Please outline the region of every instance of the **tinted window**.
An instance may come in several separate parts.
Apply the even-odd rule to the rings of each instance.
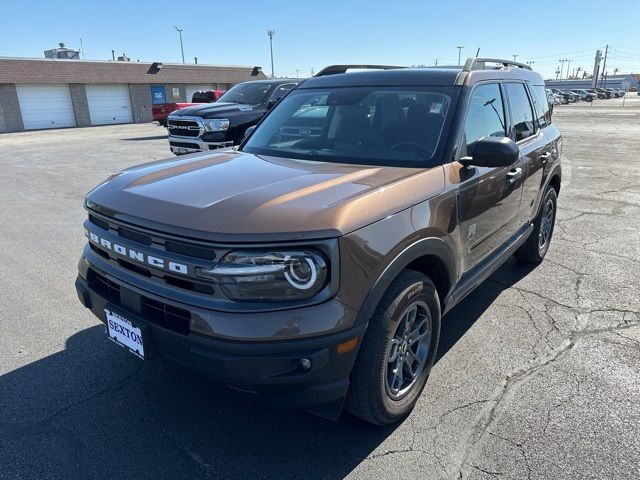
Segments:
[[[550,102],[545,90],[544,86],[533,86],[532,88],[534,95],[534,101],[537,113],[538,121],[538,125],[542,128],[551,124],[552,123],[551,119]]]
[[[274,92],[270,100],[273,101],[278,101],[286,95],[294,86],[294,84],[286,84],[278,87]]]
[[[248,82],[236,85],[225,93],[219,100],[221,102],[230,102],[234,103],[256,105],[264,102],[266,96],[274,85],[272,83],[254,82]]]
[[[437,151],[452,100],[453,89],[437,87],[350,87],[322,89],[299,89],[286,96],[264,120],[242,149],[254,153],[309,160],[366,164],[371,163],[389,165],[415,165],[432,159]]]
[[[535,133],[535,127],[533,119],[533,111],[524,84],[516,83],[507,83],[505,85],[511,108],[512,118],[512,127],[514,131],[516,142],[527,138]]]
[[[488,136],[503,137],[506,135],[505,126],[505,119],[504,108],[500,89],[498,84],[486,84],[480,86],[475,89],[472,95],[466,119],[465,128],[465,134],[467,150],[466,155],[472,155],[475,143],[482,138]]]

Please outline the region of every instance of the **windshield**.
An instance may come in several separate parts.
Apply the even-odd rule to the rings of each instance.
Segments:
[[[396,166],[414,166],[432,159],[439,147],[448,118],[454,92],[454,88],[426,87],[354,87],[321,90],[311,89],[294,90],[267,116],[242,149],[251,153],[301,159],[343,163],[378,164]]]
[[[239,84],[233,87],[220,97],[219,102],[227,102],[243,104],[256,105],[262,103],[266,100],[266,97],[273,85],[273,83],[266,83],[260,82],[258,83],[248,82]]]

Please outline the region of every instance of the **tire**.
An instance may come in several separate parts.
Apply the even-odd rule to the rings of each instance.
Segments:
[[[542,262],[548,250],[552,238],[556,216],[557,204],[557,193],[553,187],[548,187],[544,195],[541,203],[540,210],[534,221],[534,227],[532,232],[527,241],[513,254],[518,261],[525,263],[536,264]]]
[[[381,425],[391,424],[407,416],[415,405],[425,385],[433,365],[439,340],[441,314],[439,297],[432,281],[421,273],[411,270],[404,270],[392,283],[381,299],[371,319],[360,350],[358,358],[351,375],[351,383],[345,407],[354,415],[370,423]],[[403,334],[415,308],[416,314],[412,326],[412,338],[421,338],[410,346]]]

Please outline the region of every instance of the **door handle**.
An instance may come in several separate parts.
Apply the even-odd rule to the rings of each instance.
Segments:
[[[547,152],[542,154],[541,154],[539,158],[540,159],[542,163],[546,163],[549,159],[551,156],[551,152]]]
[[[518,167],[518,168],[511,169],[507,174],[507,178],[509,183],[514,183],[517,179],[521,177],[523,173],[522,168]]]

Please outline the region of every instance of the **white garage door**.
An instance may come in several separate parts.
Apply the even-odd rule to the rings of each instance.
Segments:
[[[129,90],[128,85],[85,85],[86,93],[88,104],[90,117],[92,125],[101,125],[110,124],[129,123],[133,122],[133,118]]]
[[[38,129],[71,127],[75,127],[75,117],[69,89],[67,85],[17,85],[16,87],[22,116],[25,129]]]
[[[193,94],[198,91],[207,91],[212,90],[212,85],[187,85],[186,88],[186,101],[191,103]]]

